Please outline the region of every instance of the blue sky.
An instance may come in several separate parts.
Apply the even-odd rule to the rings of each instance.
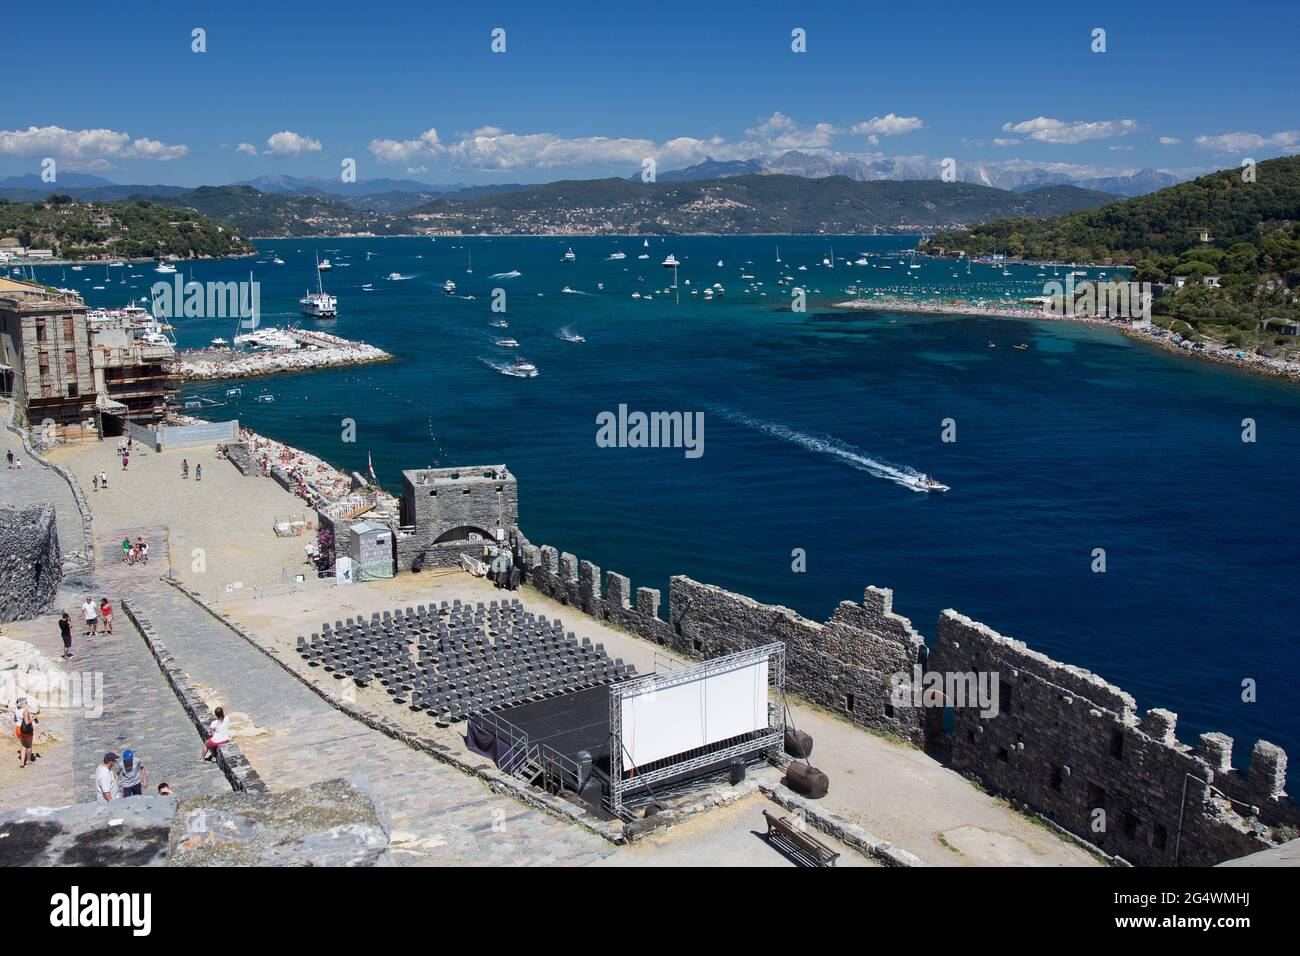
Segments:
[[[7,10],[6,74],[10,92],[0,106],[0,177],[39,171],[42,157],[123,183],[219,184],[266,174],[338,177],[341,159],[356,158],[360,179],[384,176],[439,182],[541,181],[634,173],[648,154],[667,170],[711,156],[741,158],[793,149],[994,163],[1068,164],[1097,170],[1206,169],[1300,151],[1296,38],[1300,33],[1300,3],[1273,1],[1233,5],[1201,3],[836,3],[811,12],[797,3],[368,4],[319,0],[309,4],[235,2],[196,13],[182,4],[25,3]],[[807,30],[807,53],[791,52],[791,29]],[[191,29],[206,29],[207,53],[191,52]],[[506,53],[492,54],[490,32],[506,30]],[[1106,29],[1106,53],[1091,52],[1092,30]]]

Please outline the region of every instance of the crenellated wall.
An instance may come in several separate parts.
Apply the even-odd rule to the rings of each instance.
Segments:
[[[924,652],[924,641],[907,619],[892,613],[892,593],[887,589],[867,588],[861,603],[843,602],[824,624],[804,618],[789,608],[763,603],[680,575],[670,579],[668,619],[664,621],[659,590],[639,587],[633,604],[631,581],[613,571],[604,576],[606,586],[602,595],[602,569],[548,546],[536,547],[516,532],[516,549],[529,583],[544,594],[687,656],[706,659],[780,641],[787,645],[786,686],[792,693],[832,710],[857,723],[896,734],[918,744],[924,739],[921,710],[891,700],[891,674],[908,674]]]
[[[1274,846],[1273,826],[1300,827],[1300,812],[1285,792],[1286,753],[1264,740],[1255,744],[1248,773],[1231,769],[1232,739],[1217,733],[1203,734],[1195,750],[1175,738],[1176,715],[1156,708],[1139,717],[1133,696],[1084,669],[1058,662],[955,612],[944,610],[931,648],[906,618],[892,613],[892,591],[868,586],[860,603],[842,602],[825,623],[812,621],[787,608],[760,602],[683,576],[671,577],[667,607],[656,588],[633,588],[629,579],[549,546],[534,546],[516,529],[511,539],[528,583],[547,596],[687,656],[709,658],[776,641],[785,642],[788,690],[865,726],[895,734],[949,760],[954,767],[1112,854],[1139,865],[1209,865]],[[996,706],[944,707],[913,693],[914,665],[925,674],[996,678]]]
[[[1110,853],[1141,865],[1208,865],[1268,847],[1269,826],[1297,825],[1297,806],[1285,795],[1286,754],[1263,740],[1255,745],[1248,774],[1231,769],[1232,739],[1217,733],[1203,734],[1195,750],[1176,739],[1176,714],[1156,708],[1139,717],[1133,696],[1088,671],[1056,661],[949,609],[942,613],[927,667],[936,672],[997,675],[997,714],[984,717],[974,708],[953,709],[951,736],[943,728],[943,711],[927,708],[927,740],[945,743],[952,765],[1021,802]]]

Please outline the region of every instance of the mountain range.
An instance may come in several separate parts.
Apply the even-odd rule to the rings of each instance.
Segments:
[[[708,158],[695,165],[661,173],[657,178],[662,182],[685,182],[755,174],[780,174],[809,178],[840,176],[863,182],[941,179],[939,165],[934,160],[901,157],[873,158],[847,154],[812,153],[790,149],[776,156],[743,160],[721,161]],[[1018,192],[1056,185],[1069,185],[1126,196],[1135,196],[1150,193],[1190,178],[1162,170],[1144,169],[1118,175],[1095,177],[1080,177],[1073,168],[1060,163],[1037,166],[1020,163],[958,163],[955,170],[957,180]],[[631,179],[641,179],[638,172]]]

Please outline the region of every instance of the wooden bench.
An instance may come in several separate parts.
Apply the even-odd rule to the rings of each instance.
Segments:
[[[778,846],[805,866],[818,867],[835,866],[840,854],[832,850],[822,842],[796,826],[788,817],[777,817],[765,809],[763,814],[767,824],[766,840],[770,843],[775,841]]]

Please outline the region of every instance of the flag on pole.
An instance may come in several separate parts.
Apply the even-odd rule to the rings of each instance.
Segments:
[[[368,466],[369,474],[372,484],[377,485],[378,484],[373,467],[373,463],[370,452],[368,450]]]

